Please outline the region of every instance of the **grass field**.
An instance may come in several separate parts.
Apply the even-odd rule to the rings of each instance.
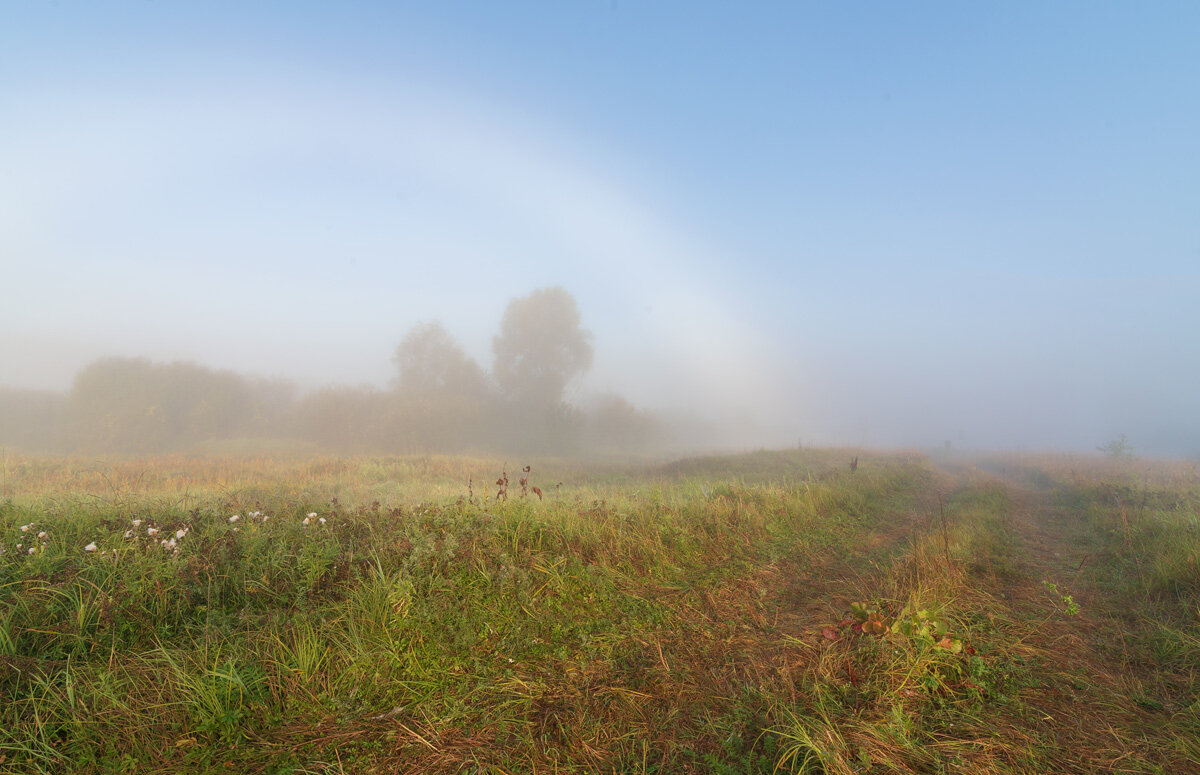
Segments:
[[[1195,464],[1022,457],[951,461],[840,450],[794,450],[631,465],[535,462],[524,487],[521,461],[445,458],[164,457],[122,461],[3,457],[0,503],[0,772],[159,773],[478,772],[1167,773],[1200,771],[1200,475]],[[507,468],[507,498],[495,482]]]

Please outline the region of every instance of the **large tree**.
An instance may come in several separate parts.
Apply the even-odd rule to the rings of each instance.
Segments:
[[[487,375],[438,322],[415,325],[397,347],[393,360],[398,370],[392,418],[399,437],[396,441],[402,449],[414,451],[457,451],[482,440],[484,419],[493,392]]]
[[[577,445],[583,424],[581,413],[564,401],[568,385],[590,367],[593,355],[590,333],[582,329],[580,314],[574,298],[560,286],[535,290],[529,296],[511,301],[501,322],[500,332],[493,340],[494,376],[503,394],[505,410],[497,425],[505,445],[531,450],[567,453]]]
[[[574,298],[560,286],[534,290],[529,296],[511,301],[501,322],[500,333],[493,338],[494,376],[506,397],[521,405],[551,409],[557,408],[563,401],[566,389],[572,380],[590,369],[593,356],[590,333],[581,327],[581,317]]]
[[[156,452],[183,448],[201,441],[230,438],[246,431],[254,412],[251,392],[243,377],[228,371],[216,371],[190,363],[155,364],[146,359],[104,358],[90,364],[77,374],[65,406],[65,431],[70,445],[81,450],[119,452]]]
[[[401,393],[410,396],[450,395],[484,400],[488,392],[487,377],[478,364],[469,357],[439,322],[418,324],[408,332],[396,349],[393,361],[398,371],[396,384]]]

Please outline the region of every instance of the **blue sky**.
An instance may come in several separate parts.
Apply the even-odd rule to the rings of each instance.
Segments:
[[[439,318],[486,367],[491,339],[508,299],[556,283],[574,293],[596,343],[596,364],[577,396],[613,389],[650,408],[695,410],[749,430],[737,443],[817,442],[1089,449],[1123,431],[1143,451],[1200,453],[1200,52],[1200,7],[1190,3],[572,3],[51,3],[17,2],[0,9],[0,258],[9,291],[0,315],[0,384],[65,389],[76,369],[102,353],[178,358],[314,384],[387,382],[391,350],[412,324]]]

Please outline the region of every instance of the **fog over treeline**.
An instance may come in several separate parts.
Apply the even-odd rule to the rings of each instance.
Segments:
[[[673,442],[667,423],[612,393],[576,405],[569,400],[570,386],[590,368],[593,358],[592,336],[583,326],[575,299],[562,287],[550,287],[510,301],[492,345],[494,359],[489,372],[472,359],[439,322],[418,323],[399,341],[394,354],[395,377],[388,390],[367,386],[333,385],[303,393],[290,381],[247,376],[190,362],[154,362],[145,358],[109,357],[96,360],[79,371],[67,393],[0,386],[0,444],[28,451],[131,454],[223,449],[220,443],[241,440],[305,442],[328,451],[411,453],[481,451],[562,454],[653,451]]]
[[[301,3],[299,9],[217,1],[209,3],[8,3],[0,32],[5,94],[0,103],[0,271],[0,446],[85,453],[262,448],[580,454],[606,449],[687,452],[804,446],[1087,452],[1125,434],[1138,455],[1200,456],[1200,236],[1199,65],[1195,43],[1200,6],[979,4],[923,10],[892,3],[730,5],[726,3]],[[566,318],[551,320],[540,289],[567,289]]]

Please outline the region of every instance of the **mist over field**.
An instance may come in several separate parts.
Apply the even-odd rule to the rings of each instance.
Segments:
[[[841,445],[1091,451],[1123,433],[1139,455],[1200,454],[1200,236],[1197,232],[1200,114],[1195,9],[1028,5],[986,10],[595,4],[455,8],[436,4],[134,6],[69,3],[4,10],[0,33],[4,61],[0,109],[0,445],[47,451],[161,451],[242,439],[287,439],[330,449],[401,451],[528,448],[560,453]]]
[[[1009,775],[1200,772],[1200,47],[1200,4],[1193,2],[816,3],[691,0],[282,0],[178,2],[0,2],[0,773],[141,773],[890,773],[973,772]]]

